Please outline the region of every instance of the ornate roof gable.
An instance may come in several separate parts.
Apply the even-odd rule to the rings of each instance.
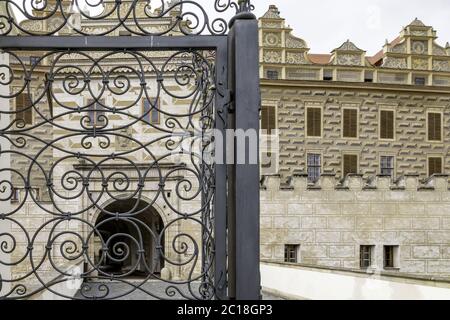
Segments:
[[[337,48],[333,51],[346,51],[351,52],[351,51],[360,53],[365,52],[365,51],[357,47],[354,43],[349,40],[345,41],[340,47]]]
[[[262,18],[265,19],[282,19],[280,15],[280,11],[278,9],[275,5],[270,5],[268,11],[264,14]]]

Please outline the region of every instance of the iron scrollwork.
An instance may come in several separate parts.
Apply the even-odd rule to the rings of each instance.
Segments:
[[[6,203],[13,202],[10,211],[0,210],[1,222],[10,224],[12,232],[0,233],[0,266],[9,266],[15,277],[0,276],[0,299],[24,299],[45,291],[67,298],[72,298],[59,288],[81,281],[75,299],[118,299],[138,293],[157,299],[214,299],[214,206],[215,164],[206,160],[215,147],[208,131],[214,128],[216,95],[214,55],[192,50],[159,53],[121,50],[104,52],[91,52],[72,50],[40,52],[40,56],[29,65],[17,52],[5,50],[3,54],[9,56],[10,65],[0,65],[8,76],[0,79],[0,86],[11,86],[14,90],[0,96],[7,103],[1,105],[0,115],[10,119],[0,130],[0,158],[10,156],[12,165],[8,168],[0,168],[0,174],[8,173],[12,179],[0,181],[0,208],[7,208]],[[5,255],[11,257],[10,261],[2,260]],[[163,101],[172,107],[163,107]]]
[[[237,4],[234,0],[211,0],[214,4],[205,8],[194,0],[172,0],[168,2],[164,0],[100,0],[92,1],[70,0],[24,0],[20,1],[8,0],[1,0],[0,5],[6,5],[6,14],[0,16],[0,35],[9,35],[14,29],[26,35],[38,35],[45,36],[62,34],[81,35],[118,35],[119,29],[134,35],[146,35],[159,36],[171,33],[178,33],[182,35],[198,35],[202,34],[217,35],[222,35],[228,32],[227,20],[221,16],[234,10],[236,14],[244,12],[251,12],[254,8],[249,0],[239,0]],[[104,20],[111,22],[110,26],[100,30],[89,25]],[[154,22],[165,19],[171,20],[166,25],[155,26]],[[16,17],[23,17],[27,20],[22,21]]]

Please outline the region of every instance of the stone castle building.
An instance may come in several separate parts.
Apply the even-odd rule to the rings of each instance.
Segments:
[[[260,54],[262,151],[261,182],[261,259],[305,264],[327,268],[359,269],[427,277],[450,277],[450,194],[448,186],[450,129],[450,47],[438,45],[436,31],[417,19],[403,29],[399,37],[385,45],[382,51],[371,57],[349,40],[328,54],[311,54],[305,40],[295,37],[275,6],[271,6],[265,15],[259,19]],[[199,213],[203,207],[198,184],[186,185],[187,180],[196,181],[190,157],[166,156],[173,142],[166,129],[178,122],[181,127],[192,130],[190,122],[184,117],[191,105],[190,94],[197,86],[190,82],[183,86],[174,77],[178,66],[195,61],[192,56],[171,57],[169,52],[146,52],[140,58],[120,52],[102,59],[103,51],[84,56],[74,52],[58,56],[23,51],[19,59],[34,70],[31,80],[32,96],[21,94],[10,104],[27,128],[53,117],[53,124],[43,124],[34,133],[41,139],[52,142],[51,147],[29,138],[25,144],[35,154],[40,153],[38,162],[42,167],[33,166],[34,161],[18,154],[11,155],[11,164],[31,176],[33,189],[27,190],[17,172],[10,177],[16,187],[10,204],[15,216],[31,234],[37,234],[32,251],[37,262],[48,254],[54,265],[47,261],[38,267],[43,280],[53,280],[55,267],[65,271],[72,263],[83,263],[83,252],[90,257],[94,265],[102,261],[102,236],[90,234],[92,226],[102,226],[106,213],[139,211],[143,229],[133,232],[124,224],[99,227],[107,235],[118,233],[159,233],[166,226],[165,237],[158,242],[150,237],[144,238],[146,262],[127,257],[120,265],[102,262],[105,268],[119,268],[115,272],[126,274],[138,271],[145,275],[149,265],[157,277],[181,282],[198,277],[202,255],[195,251],[195,244],[177,236],[182,233],[191,234],[193,242],[202,243],[201,227],[194,221],[178,221],[179,213]],[[120,86],[105,91],[101,71],[91,72],[92,92],[76,93],[80,88],[73,76],[75,66],[86,72],[94,59],[100,59],[102,68],[118,77],[124,76],[130,81],[128,91],[120,95]],[[115,134],[84,141],[81,136],[64,137],[69,130],[105,125],[104,113]],[[18,245],[9,258],[15,263],[28,254],[29,240],[21,226],[11,225]],[[72,155],[63,161],[67,150],[90,153],[102,161],[112,150],[130,160],[107,159],[97,171],[92,163]],[[51,95],[44,92],[54,59],[59,59],[62,65],[70,63],[73,69],[60,71],[53,80]],[[88,30],[95,31],[113,25],[114,21],[85,21],[76,17],[73,22]],[[9,57],[11,69],[18,76],[11,86],[12,92],[19,92],[23,84],[20,77],[23,67],[17,59]],[[78,213],[83,220],[51,224],[48,216],[65,212]],[[24,260],[11,267],[11,276],[17,278],[31,273],[30,261]],[[149,86],[144,99],[141,79],[131,70],[141,63],[147,66],[144,72]],[[167,90],[156,91],[158,79],[156,71],[165,69]],[[164,30],[178,15],[174,11],[173,16],[146,27]],[[24,21],[24,26],[45,32],[49,26],[43,22]],[[69,234],[73,230],[89,238],[88,249]],[[114,193],[105,195],[102,174],[113,177],[108,183]],[[39,97],[38,112],[26,108],[34,97]],[[18,153],[23,150],[21,140],[10,148]],[[151,145],[151,153],[137,147],[140,143]],[[48,184],[44,172],[52,172],[53,184]],[[89,176],[89,193],[82,177]],[[142,202],[136,205],[134,195],[137,191]],[[52,233],[66,233],[65,237],[53,238]],[[129,127],[142,113],[147,116]],[[119,28],[114,35],[128,35]],[[158,168],[148,166],[157,158]],[[199,80],[194,74],[183,79]],[[127,179],[117,173],[118,169],[127,175]],[[114,113],[104,106],[116,108]],[[153,60],[154,67],[145,63]]]
[[[348,40],[328,54],[311,54],[305,40],[293,36],[293,30],[287,26],[276,6],[271,6],[265,15],[259,19],[260,32],[260,69],[262,100],[261,126],[264,131],[261,152],[263,181],[262,188],[262,258],[352,269],[368,268],[426,275],[450,276],[450,208],[448,187],[450,132],[450,45],[438,45],[435,29],[416,19],[404,28],[397,39],[387,43],[378,54],[371,56]]]

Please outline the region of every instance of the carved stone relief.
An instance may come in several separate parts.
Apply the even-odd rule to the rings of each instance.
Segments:
[[[282,57],[281,52],[275,51],[265,51],[264,54],[264,62],[267,63],[281,63],[282,61]]]
[[[407,67],[407,63],[405,58],[400,58],[386,57],[384,61],[382,67],[389,68],[402,69],[406,69]]]

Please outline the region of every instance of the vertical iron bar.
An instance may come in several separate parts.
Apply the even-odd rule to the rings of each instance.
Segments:
[[[228,77],[227,62],[228,49],[227,48],[227,41],[221,41],[222,45],[217,47],[216,56],[216,85],[217,89],[216,96],[215,125],[216,132],[221,134],[222,141],[216,140],[216,148],[221,148],[221,150],[215,149],[216,155],[218,155],[223,158],[216,158],[217,162],[215,168],[215,201],[214,205],[215,247],[215,286],[216,298],[220,300],[227,300],[227,294],[227,168],[225,159],[226,151],[226,134],[228,110],[226,105],[228,101],[227,86]]]
[[[230,255],[229,270],[232,283],[230,286],[230,296],[239,300],[256,300],[261,299],[259,262],[260,256],[259,238],[260,234],[259,227],[260,200],[259,191],[260,172],[258,163],[254,164],[250,163],[252,148],[249,144],[251,140],[245,145],[245,149],[237,150],[236,139],[235,137],[234,150],[235,164],[232,173],[230,193],[232,205],[230,209],[229,233]],[[258,30],[257,21],[247,13],[241,17],[237,17],[233,22],[229,37],[230,57],[230,86],[234,94],[234,126],[236,130],[256,134],[259,142],[259,118],[260,98],[259,77]],[[245,150],[246,160],[245,164],[236,163],[238,153]],[[258,152],[256,156],[259,163],[259,146],[255,146]]]

